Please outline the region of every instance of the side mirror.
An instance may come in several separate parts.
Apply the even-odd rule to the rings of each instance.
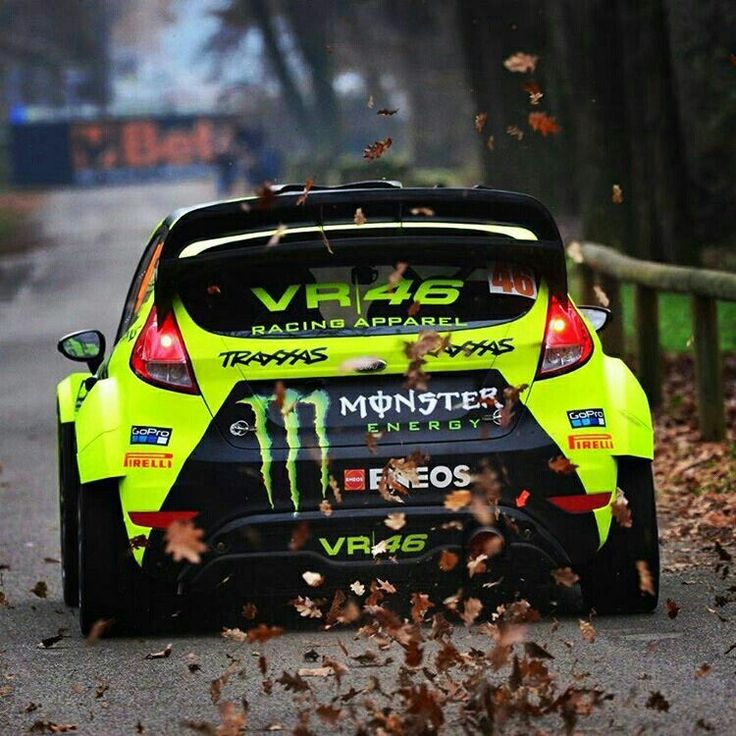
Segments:
[[[85,330],[69,334],[61,338],[56,346],[59,352],[67,358],[74,361],[87,363],[91,373],[95,373],[103,361],[106,345],[104,336],[99,330]]]
[[[595,330],[597,332],[602,331],[610,321],[611,317],[611,311],[604,307],[583,305],[585,306],[578,306],[577,308],[581,314],[585,317]]]

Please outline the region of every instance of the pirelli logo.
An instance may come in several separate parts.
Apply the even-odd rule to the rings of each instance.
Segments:
[[[124,458],[124,467],[135,468],[167,469],[172,467],[173,461],[173,453],[147,452],[126,452]]]
[[[575,450],[608,449],[613,449],[614,445],[612,435],[608,433],[584,433],[586,434],[569,435],[568,440],[569,450]]]

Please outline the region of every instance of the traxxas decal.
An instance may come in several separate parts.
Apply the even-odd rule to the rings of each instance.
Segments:
[[[254,364],[262,366],[268,366],[272,364],[277,366],[302,364],[309,365],[327,360],[326,347],[320,347],[311,349],[278,350],[273,353],[245,351],[227,351],[219,353],[218,357],[222,358],[222,367],[226,368],[240,365],[247,366]]]
[[[482,356],[489,354],[495,356],[514,351],[513,338],[503,338],[497,341],[495,340],[483,340],[476,342],[471,340],[467,341],[460,345],[447,345],[444,351],[451,357],[461,356],[468,357],[477,355]]]

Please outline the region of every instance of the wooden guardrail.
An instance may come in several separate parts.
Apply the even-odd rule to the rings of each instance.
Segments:
[[[584,300],[594,304],[596,279],[614,305],[620,306],[620,282],[635,284],[635,328],[640,381],[652,405],[661,403],[662,366],[659,336],[658,292],[673,292],[689,294],[691,298],[698,413],[701,436],[706,440],[721,440],[725,435],[725,416],[723,372],[718,332],[717,301],[736,301],[736,274],[711,270],[667,265],[626,256],[608,246],[586,242],[571,250],[570,255],[580,266],[583,284]],[[623,325],[621,318],[613,320],[604,337],[607,350],[616,355],[623,354]]]

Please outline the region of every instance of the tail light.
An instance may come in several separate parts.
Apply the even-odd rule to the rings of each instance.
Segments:
[[[168,312],[159,326],[156,309],[153,307],[133,349],[130,362],[131,368],[138,377],[147,382],[160,387],[185,393],[198,394],[199,390],[183,340],[172,311]]]
[[[552,294],[549,302],[541,363],[538,372],[538,378],[544,378],[565,373],[578,367],[587,361],[593,351],[593,342],[589,332],[582,319],[569,300],[565,306]]]

